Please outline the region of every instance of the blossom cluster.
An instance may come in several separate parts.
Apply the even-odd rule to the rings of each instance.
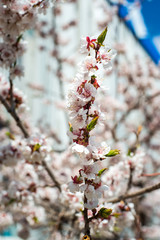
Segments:
[[[51,148],[45,136],[44,135],[38,136],[40,135],[32,135],[32,136],[25,140],[25,143],[23,149],[23,155],[26,161],[32,163],[40,164],[43,161],[41,160],[47,159],[48,156],[49,158],[49,155],[48,155],[51,150]]]
[[[122,93],[126,100],[123,104],[119,100],[114,100],[110,97],[105,97],[104,90],[98,104],[97,93],[102,87],[102,68],[108,75],[111,68],[111,60],[116,52],[105,46],[103,42],[106,30],[98,37],[88,37],[81,40],[81,52],[85,55],[85,59],[78,66],[78,71],[69,93],[68,104],[70,119],[70,129],[69,134],[73,141],[72,151],[81,157],[77,159],[75,154],[71,154],[71,149],[61,152],[52,152],[45,135],[32,135],[30,129],[28,133],[29,137],[24,139],[17,136],[9,122],[9,129],[2,129],[0,136],[4,135],[0,150],[0,195],[1,206],[0,219],[0,228],[6,227],[14,222],[20,223],[22,227],[18,234],[22,238],[26,240],[29,236],[30,227],[44,226],[50,230],[53,239],[79,239],[83,231],[85,219],[84,213],[87,208],[88,220],[93,238],[111,239],[128,237],[124,228],[129,226],[132,232],[131,223],[136,222],[132,229],[141,230],[139,225],[137,228],[137,215],[145,216],[144,222],[153,216],[153,205],[158,206],[159,192],[150,199],[143,198],[143,204],[139,201],[134,201],[135,205],[127,200],[114,204],[105,203],[109,196],[118,196],[118,200],[134,188],[138,188],[145,185],[144,179],[140,178],[145,164],[144,153],[136,149],[136,153],[130,153],[126,156],[121,155],[120,161],[112,158],[112,166],[107,170],[105,161],[101,161],[109,156],[113,156],[113,151],[105,142],[101,142],[101,139],[111,138],[115,140],[118,148],[116,133],[114,135],[115,118],[121,116],[115,111],[120,111],[126,114],[127,106],[129,110],[135,96],[132,96],[133,88],[128,88],[122,83]],[[35,24],[38,10],[45,9],[46,0],[25,0],[21,1],[15,0],[2,0],[0,4],[3,8],[4,20],[1,15],[2,26],[0,33],[4,41],[0,45],[0,67],[9,68],[9,81],[18,76],[22,76],[23,72],[21,67],[17,65],[18,61],[25,49],[21,34],[26,29],[30,28]],[[0,94],[9,105],[13,102],[17,114],[26,109],[24,95],[14,86],[12,93],[8,82],[4,82],[1,78],[0,83]],[[124,67],[131,85],[134,81],[139,90],[143,91],[149,87],[151,92],[151,78],[148,82],[144,75],[142,82],[141,69],[137,66],[131,72],[132,65]],[[55,29],[49,29],[45,35],[40,24],[39,30],[42,36],[55,36],[54,49],[53,55],[61,66],[63,60],[59,58],[58,43],[65,44],[66,39],[58,37]],[[158,100],[157,96],[149,106],[151,111],[148,117],[148,125],[152,129],[159,124],[158,117]],[[104,116],[98,107],[99,103],[103,105],[103,111],[107,112],[107,120],[95,137],[95,126],[104,120]],[[72,180],[69,184],[69,190],[64,184],[60,185],[60,192],[55,184],[55,180],[51,178],[53,172],[58,183],[67,182],[72,172]],[[64,78],[59,66],[56,75],[60,81]],[[48,166],[50,171],[48,176],[44,162],[50,160]],[[127,135],[125,140],[118,140],[128,146],[129,139]],[[109,24],[99,18],[101,27]],[[119,44],[116,51],[125,52]],[[58,14],[60,10],[59,5],[54,11]],[[33,82],[32,86],[38,89],[38,85]],[[7,145],[6,135],[11,139]],[[126,76],[123,72],[118,74],[122,77]],[[106,16],[111,18],[106,21],[111,21],[112,14]],[[150,116],[154,116],[154,121],[150,121]],[[97,0],[98,4],[102,6],[102,1]],[[156,215],[160,215],[157,208]],[[90,238],[85,235],[83,239]],[[11,211],[12,215],[6,214]],[[41,25],[45,26],[43,20]],[[50,136],[54,137],[51,131]],[[26,127],[26,121],[23,126]],[[79,171],[79,174],[75,175]]]
[[[23,72],[21,67],[20,69],[20,66],[16,67],[16,70],[14,64],[16,63],[16,59],[22,56],[22,55],[25,50],[25,43],[24,41],[20,43],[18,41],[11,44],[10,39],[9,42],[7,41],[0,43],[0,66],[3,67],[8,68],[12,66],[13,67],[12,72],[13,77],[15,74],[19,76],[19,77],[23,76]]]
[[[0,29],[0,35],[1,39],[0,48],[0,67],[4,67],[10,70],[11,77],[12,79],[16,76],[20,77],[23,76],[23,70],[21,66],[17,63],[17,59],[22,56],[25,49],[25,43],[22,39],[22,35],[25,30],[33,28],[36,22],[37,17],[37,13],[45,10],[48,5],[48,0],[25,0],[21,1],[15,0],[9,1],[2,0],[0,3],[0,20],[1,24]]]
[[[13,224],[13,219],[11,214],[9,213],[4,212],[0,212],[0,228],[1,230],[9,225]]]
[[[18,145],[17,142],[12,141],[12,142],[8,144],[3,146],[3,144],[0,148],[0,164],[2,164],[6,166],[13,166],[17,164],[17,161],[22,159],[22,154]]]
[[[30,193],[25,187],[25,185],[22,185],[20,182],[12,181],[9,184],[8,188],[7,190],[3,190],[0,196],[1,202],[2,204],[7,205],[11,204],[12,202],[17,201],[17,202],[20,201],[24,203],[25,200],[28,196],[29,198]]]
[[[25,93],[23,93],[17,88],[15,86],[11,94],[10,90],[10,86],[9,82],[6,81],[4,77],[0,76],[0,94],[3,98],[3,99],[7,101],[7,102],[9,105],[11,101],[11,97],[13,102],[14,108],[19,112],[17,113],[22,113],[27,111],[28,109],[27,105],[26,104],[26,98],[24,94]],[[13,96],[10,95],[12,94]]]
[[[112,214],[107,218],[106,219],[104,218],[98,219],[100,218],[95,219],[91,222],[92,236],[102,235],[100,237],[106,239],[104,238],[108,237],[108,239],[112,239],[112,233],[116,232],[116,231],[120,233],[121,232],[127,227],[131,227],[133,225],[134,221],[134,213],[135,215],[134,204],[132,203],[125,203],[122,201],[116,204],[104,204],[99,206],[98,209],[102,208],[100,207],[104,207],[111,210],[109,211],[112,211]],[[112,217],[115,216],[117,217]]]
[[[37,15],[37,13],[45,10],[48,4],[48,0],[25,0],[21,1],[15,0],[9,1],[11,0],[2,0],[0,3],[0,20],[1,24],[0,31],[1,36],[7,41],[8,39],[12,40],[13,43],[18,36],[23,32],[28,29],[32,28],[34,26]]]
[[[79,65],[78,72],[73,82],[72,87],[69,91],[68,98],[68,106],[70,121],[69,125],[70,129],[69,135],[73,139],[73,143],[72,150],[78,154],[82,160],[83,167],[79,171],[79,176],[72,177],[72,181],[69,183],[69,187],[72,192],[79,191],[84,192],[84,207],[88,209],[95,209],[98,205],[98,200],[102,195],[104,190],[108,189],[108,187],[102,184],[101,177],[103,171],[101,165],[100,160],[103,160],[110,150],[110,148],[105,142],[98,144],[95,137],[90,135],[92,131],[101,118],[101,112],[97,110],[94,110],[93,105],[95,101],[97,90],[101,87],[102,81],[100,74],[102,67],[109,71],[111,66],[110,60],[115,56],[115,51],[105,47],[103,44],[108,29],[105,29],[98,38],[90,37],[83,38],[81,41],[81,45],[80,52],[87,55],[83,61]]]
[[[8,132],[6,133],[11,139],[9,144],[5,144],[5,142],[0,148],[0,164],[4,164],[6,166],[13,166],[17,164],[19,160],[24,160],[29,163],[35,164],[39,164],[45,159],[49,158],[49,153],[51,150],[51,148],[47,141],[46,137],[42,135],[43,136],[33,135],[27,139],[21,139],[12,135],[12,134]]]
[[[128,190],[128,183],[131,181],[128,179],[132,178],[132,182],[135,182],[140,179],[144,170],[145,162],[145,153],[140,149],[139,148],[135,154],[131,153],[130,155],[124,155],[123,153],[122,158],[119,162],[109,168],[109,169],[104,176],[103,179],[110,187],[108,194],[110,196],[118,196],[122,194],[125,194]]]

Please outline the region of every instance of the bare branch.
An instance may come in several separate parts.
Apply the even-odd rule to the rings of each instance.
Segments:
[[[61,188],[59,183],[56,179],[53,173],[47,164],[45,160],[42,160],[42,163],[44,167],[48,173],[48,174],[55,184],[55,185],[59,190],[61,193]]]
[[[160,96],[160,91],[157,91],[156,93],[150,96],[145,100],[149,102],[151,101],[158,96]]]
[[[141,190],[133,192],[133,193],[126,194],[115,198],[110,199],[106,202],[115,203],[120,202],[122,200],[133,198],[141,196],[144,194],[151,192],[155,190],[160,189],[160,183],[157,183],[157,184],[147,187],[141,189]]]

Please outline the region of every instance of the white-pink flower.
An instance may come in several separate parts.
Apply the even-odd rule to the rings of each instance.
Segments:
[[[70,122],[74,130],[76,130],[84,127],[86,124],[87,114],[86,116],[87,110],[88,109],[84,110],[82,107],[78,112],[71,112],[70,115]]]
[[[91,56],[87,56],[81,64],[80,62],[79,68],[79,72],[83,73],[84,74],[90,73],[90,75],[94,74],[94,73],[97,69],[98,71],[97,62],[95,58]]]
[[[79,99],[85,103],[89,102],[90,100],[91,102],[92,97],[95,97],[96,93],[96,88],[92,85],[94,84],[89,83],[85,83],[84,87],[80,90],[82,91],[78,90],[79,95],[78,93],[77,95],[78,99]]]
[[[71,180],[68,184],[68,187],[71,192],[74,193],[79,191],[79,184],[77,184],[72,181]]]
[[[97,162],[96,163],[88,164],[89,165],[84,165],[81,171],[79,172],[81,172],[81,176],[88,179],[95,179],[96,177],[96,176],[100,170],[101,168],[100,164]]]
[[[79,155],[80,153],[80,155],[82,158],[86,156],[90,153],[87,147],[84,146],[76,143],[75,142],[72,146],[72,150],[73,152],[77,152]]]
[[[94,37],[92,36],[91,38],[87,36],[88,37],[85,37],[81,38],[80,43],[80,53],[88,53],[90,50],[90,48],[96,48],[97,44],[96,43],[96,39],[97,41],[96,37]]]
[[[97,203],[96,208],[98,205],[98,199],[101,198],[101,197],[105,190],[108,190],[108,186],[104,185],[101,185],[101,182],[97,183],[94,183],[93,181],[93,185],[87,184],[83,184],[85,185],[80,186],[80,191],[84,192],[85,196],[87,200],[88,203],[89,201],[93,202],[95,201]]]
[[[95,137],[90,137],[89,141],[89,145],[87,147],[92,154],[92,157],[95,159],[99,159],[104,158],[105,155],[109,153],[110,149],[110,147],[105,143],[107,142],[103,142],[100,144],[98,144]]]
[[[87,203],[84,203],[84,207],[91,210],[97,207],[98,205],[98,200],[96,199],[92,199],[94,200],[87,200]]]
[[[100,59],[103,65],[104,69],[110,71],[112,68],[111,60],[116,56],[116,51],[113,49],[107,48],[103,48],[102,50],[101,48],[99,55],[100,55]]]

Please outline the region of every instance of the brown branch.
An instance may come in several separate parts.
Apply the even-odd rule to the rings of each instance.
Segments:
[[[149,177],[154,177],[160,175],[160,173],[152,173],[150,174],[142,174],[142,176]]]
[[[63,61],[61,57],[60,56],[59,51],[59,47],[58,36],[56,22],[56,8],[57,6],[56,1],[55,1],[53,9],[53,17],[52,22],[53,22],[52,26],[53,32],[53,41],[55,52],[55,58],[57,62],[58,67],[57,68],[56,73],[59,85],[60,92],[60,96],[62,100],[65,100],[65,95],[64,86],[62,70],[63,66]],[[64,116],[65,114],[65,119],[67,126],[68,124],[68,116],[65,111]]]
[[[121,115],[120,119],[117,121],[116,121],[111,130],[112,136],[115,141],[119,141],[118,140],[116,136],[116,131],[119,124],[122,123],[132,110],[137,109],[139,106],[139,101],[137,102],[130,107],[128,109],[125,113]]]
[[[160,183],[157,183],[157,184],[147,187],[145,187],[138,191],[136,191],[132,193],[127,194],[117,197],[113,198],[108,200],[107,202],[114,203],[120,202],[122,200],[133,198],[138,197],[144,194],[151,192],[155,190],[160,189]]]
[[[146,101],[150,102],[151,101],[155,98],[160,95],[160,91],[156,92],[156,93],[152,95],[147,97]]]
[[[0,100],[2,104],[3,104],[6,109],[14,119],[16,121],[17,125],[21,130],[23,133],[25,138],[28,138],[29,136],[28,132],[26,130],[23,125],[23,124],[20,119],[15,110],[12,110],[10,106],[8,104],[6,100],[0,95]]]
[[[41,5],[41,3],[45,1],[46,0],[42,0],[38,2],[37,3],[32,5],[32,8],[35,8]],[[21,15],[23,17],[28,14],[31,14],[29,13],[31,12],[27,11]]]
[[[125,201],[125,203],[128,207],[129,208],[132,215],[133,215],[136,228],[137,232],[137,239],[139,239],[143,240],[143,235],[141,227],[141,223],[139,215],[137,214],[137,210],[135,213],[133,209],[129,207],[128,203]]]
[[[139,101],[137,102],[130,107],[128,109],[120,118],[114,125],[113,129],[116,129],[119,124],[120,123],[125,120],[125,119],[131,111],[138,108],[139,106]]]
[[[9,91],[10,97],[10,103],[12,112],[14,112],[14,108],[15,110],[14,105],[13,92],[13,83],[11,77],[9,77],[10,87]]]
[[[88,217],[88,209],[86,208],[85,207],[83,212],[85,225],[84,230],[85,234],[89,236],[90,238],[90,230],[89,223],[90,221]],[[85,195],[84,196],[84,203],[87,203],[87,199]]]
[[[51,178],[55,184],[55,185],[59,190],[61,193],[61,188],[59,183],[56,179],[53,173],[47,164],[45,160],[42,160],[42,164],[48,173],[48,174]]]
[[[132,183],[133,174],[133,170],[131,166],[130,167],[130,173],[127,186],[125,193],[127,193],[131,187]]]
[[[116,130],[119,124],[122,123],[132,110],[134,110],[138,108],[139,108],[140,104],[140,101],[137,102],[136,102],[131,106],[129,107],[127,111],[123,114],[121,115],[120,119],[116,122],[115,123],[112,129],[111,130],[112,135],[115,140],[118,141],[118,140],[116,136]],[[160,95],[160,91],[159,91],[154,94],[150,96],[146,97],[145,101],[148,102],[152,101],[152,100]]]

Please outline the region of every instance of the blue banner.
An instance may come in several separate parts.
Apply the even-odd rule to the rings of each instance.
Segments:
[[[133,33],[150,56],[157,65],[160,63],[160,9],[160,0],[124,0],[123,3],[119,3],[118,6],[118,13],[120,17],[121,18],[122,18],[128,27]],[[116,1],[112,0],[110,2],[115,4]]]

